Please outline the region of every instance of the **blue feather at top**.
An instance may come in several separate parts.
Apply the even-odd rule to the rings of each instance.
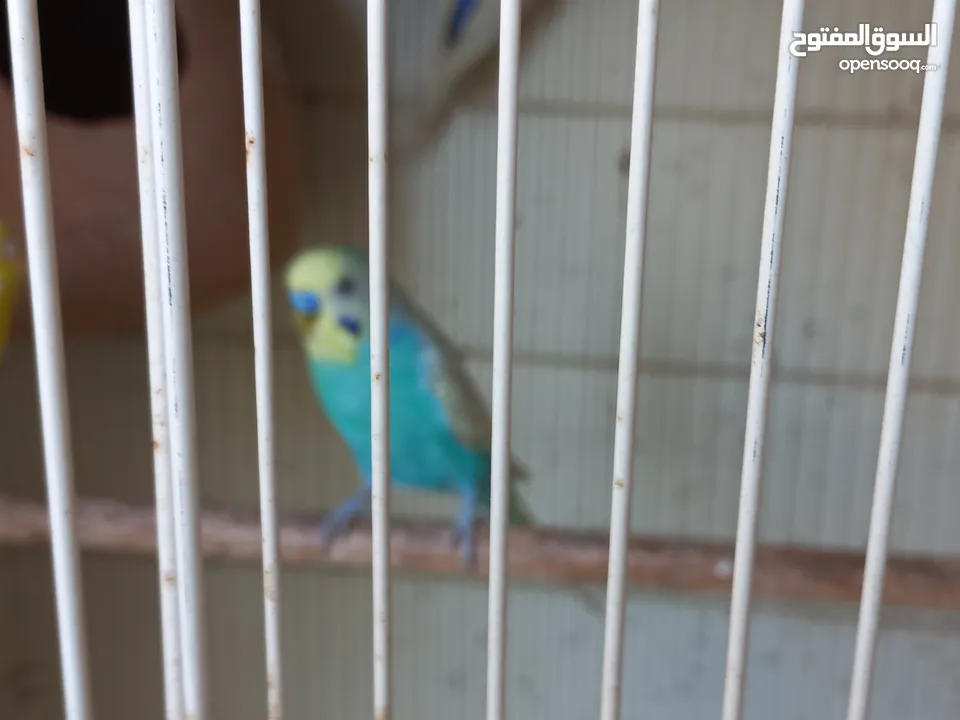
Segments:
[[[447,44],[452,45],[460,40],[469,21],[474,14],[477,8],[479,0],[457,0],[453,8],[448,26],[447,37]]]

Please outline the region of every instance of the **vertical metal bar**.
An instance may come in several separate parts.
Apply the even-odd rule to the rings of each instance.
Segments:
[[[162,277],[164,344],[167,384],[173,496],[176,520],[176,532],[185,714],[192,720],[203,720],[206,716],[206,680],[202,580],[202,561],[199,554],[198,537],[196,432],[188,268],[181,147],[178,67],[173,0],[145,0],[151,104],[159,246],[163,268]]]
[[[63,680],[65,716],[68,720],[87,720],[92,717],[86,654],[86,642],[78,547],[75,539],[73,469],[68,399],[67,395],[52,202],[49,175],[44,96],[36,0],[8,0],[7,5],[14,96],[19,148],[29,276],[50,525],[60,655]]]
[[[490,523],[487,693],[487,720],[503,720],[505,716],[505,675],[507,630],[506,571],[510,458],[511,383],[512,379],[514,268],[517,162],[520,7],[519,0],[501,0],[499,59],[498,140],[495,254],[495,273],[492,423],[491,509]]]
[[[183,685],[178,598],[178,576],[169,443],[161,287],[161,272],[157,233],[157,213],[150,111],[150,97],[145,10],[143,0],[130,0],[128,4],[130,28],[142,241],[148,358],[154,458],[155,493],[158,545],[158,565],[160,580],[161,629],[166,719],[183,720]]]
[[[620,715],[625,599],[625,582],[633,477],[639,350],[642,311],[642,294],[652,134],[659,4],[658,0],[640,0],[639,5],[628,192],[614,450],[610,539],[600,720],[618,720]]]
[[[804,0],[784,0],[780,32],[779,47],[761,247],[742,466],[741,487],[733,576],[728,646],[722,716],[723,720],[739,720],[741,716],[748,643],[751,588],[761,490],[761,475],[771,374],[773,367],[773,337],[783,231],[799,69],[798,60],[789,50],[793,34],[801,29]]]
[[[937,66],[936,70],[926,74],[924,83],[895,317],[867,550],[847,720],[865,720],[868,712],[891,518],[908,390],[914,331],[916,326],[925,246],[947,82],[947,77],[957,0],[935,0],[932,20],[940,40],[928,49],[927,64]]]
[[[250,236],[252,303],[255,358],[259,472],[263,559],[263,579],[268,715],[269,720],[279,720],[282,716],[281,659],[280,644],[278,535],[276,514],[275,481],[272,332],[270,298],[270,273],[261,40],[261,16],[259,0],[240,0],[240,21],[247,177],[248,217]]]
[[[387,36],[387,0],[367,0],[369,212],[369,248],[371,320],[370,337],[371,397],[372,487],[371,499],[373,559],[372,568],[373,602],[373,634],[374,720],[388,720],[391,715],[390,539],[389,376],[389,345],[388,338],[389,297],[387,268],[387,223],[388,219],[387,172],[388,57]]]

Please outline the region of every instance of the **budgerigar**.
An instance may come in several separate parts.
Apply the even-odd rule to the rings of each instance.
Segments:
[[[475,520],[478,510],[490,510],[491,419],[483,399],[465,371],[461,359],[448,337],[391,281],[389,301],[390,385],[390,468],[392,485],[401,488],[458,494],[462,500],[450,534],[467,569],[475,565]],[[302,251],[286,266],[286,289],[303,345],[313,389],[326,414],[351,450],[362,475],[362,488],[325,516],[320,527],[321,544],[325,545],[357,516],[368,512],[371,498],[371,411],[368,259],[362,251],[337,245],[321,245]],[[533,515],[512,481],[527,477],[526,470],[511,458],[508,509],[509,524],[522,527],[536,524]],[[603,600],[588,589],[575,591],[594,614],[603,615]]]
[[[22,282],[23,268],[17,257],[15,248],[10,239],[8,229],[4,224],[0,223],[0,360],[2,360],[11,329],[13,315]]]
[[[491,420],[481,396],[465,372],[453,345],[400,288],[391,282],[389,326],[390,360],[390,470],[394,487],[458,494],[462,502],[453,526],[452,539],[459,547],[464,563],[471,567],[475,561],[474,525],[477,511],[490,509]],[[326,516],[320,529],[324,545],[359,514],[368,512],[371,492],[371,412],[368,263],[364,252],[340,246],[318,246],[302,252],[287,265],[286,282],[289,302],[299,328],[314,391],[326,413],[354,455],[364,481],[360,490]],[[534,522],[524,500],[510,483],[509,516],[511,524],[521,526]],[[526,476],[526,471],[513,460],[510,473],[515,480]]]

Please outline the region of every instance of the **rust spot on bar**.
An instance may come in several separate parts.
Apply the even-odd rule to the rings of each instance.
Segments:
[[[376,373],[375,376],[375,380],[380,381],[381,379],[381,373]]]
[[[618,479],[614,481],[614,486],[618,488],[623,488],[625,483],[621,480]]]
[[[171,572],[165,572],[163,578],[164,582],[167,584],[174,584],[176,580],[175,574]]]
[[[765,322],[763,317],[757,317],[755,323],[754,344],[762,347],[765,346],[766,340]]]
[[[247,162],[249,163],[251,159],[251,152],[256,142],[254,136],[248,132],[246,135],[245,148],[245,153]]]
[[[24,144],[20,147],[22,147],[22,152],[26,155],[31,157],[35,157],[35,152],[32,147],[28,144]]]

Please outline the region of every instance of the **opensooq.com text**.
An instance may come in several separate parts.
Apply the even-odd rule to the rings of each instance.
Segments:
[[[929,65],[919,59],[845,59],[840,60],[838,64],[839,69],[853,74],[859,71],[911,71],[917,74],[928,71],[936,71],[938,68],[936,64]]]

